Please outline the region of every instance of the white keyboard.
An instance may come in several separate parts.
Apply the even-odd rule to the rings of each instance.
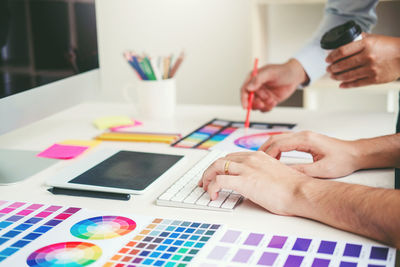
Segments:
[[[222,190],[220,191],[216,200],[210,201],[210,195],[197,185],[205,169],[213,162],[217,159],[225,156],[229,152],[217,150],[212,150],[191,169],[186,173],[162,194],[157,199],[156,204],[163,206],[178,207],[199,209],[203,209],[223,211],[232,211],[237,204],[242,200],[242,196],[231,190]]]

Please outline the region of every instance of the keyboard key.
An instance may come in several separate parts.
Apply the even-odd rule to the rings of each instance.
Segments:
[[[237,203],[241,200],[241,195],[231,193],[233,194],[229,195],[228,199],[222,204],[221,208],[228,209],[233,209]]]
[[[218,193],[218,198],[216,200],[212,201],[211,200],[209,204],[208,205],[208,206],[213,207],[220,207],[225,200],[229,195],[229,193],[227,192],[222,191]]]
[[[206,191],[196,202],[195,204],[203,206],[207,206],[210,201],[210,197],[208,193]]]

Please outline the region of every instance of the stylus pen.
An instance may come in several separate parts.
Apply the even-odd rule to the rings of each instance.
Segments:
[[[130,194],[119,193],[103,192],[98,191],[80,190],[63,188],[53,187],[48,189],[49,192],[56,195],[62,195],[79,196],[84,197],[101,198],[106,199],[123,200],[127,201],[131,198]]]

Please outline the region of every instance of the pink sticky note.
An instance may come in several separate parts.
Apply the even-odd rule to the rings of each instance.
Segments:
[[[51,158],[60,159],[72,159],[78,156],[84,152],[89,147],[83,146],[63,145],[55,144],[53,145],[37,155],[39,157]]]
[[[142,122],[134,120],[134,123],[132,124],[127,125],[123,125],[112,127],[109,129],[113,132],[116,132],[120,130],[121,129],[131,127],[139,126],[143,124]]]

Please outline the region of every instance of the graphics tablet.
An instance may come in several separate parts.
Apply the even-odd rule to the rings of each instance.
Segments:
[[[177,166],[183,157],[182,155],[165,154],[144,152],[104,149],[102,150],[94,151],[70,165],[65,167],[58,173],[47,181],[48,185],[57,187],[109,192],[135,194],[142,194],[157,180],[168,175],[172,168]]]

